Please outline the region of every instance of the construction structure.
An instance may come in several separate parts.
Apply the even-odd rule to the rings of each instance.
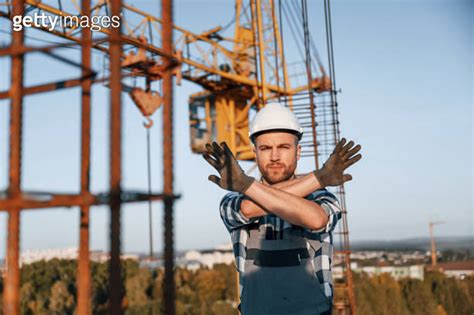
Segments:
[[[437,225],[445,223],[444,221],[430,221],[429,224],[429,229],[431,248],[431,265],[432,267],[436,267],[437,265],[437,255],[435,239],[434,234],[434,226]]]
[[[247,0],[235,0],[235,18],[226,27],[219,26],[199,34],[187,30],[173,23],[173,5],[171,0],[161,0],[161,19],[118,0],[81,0],[80,5],[73,0],[59,0],[55,6],[36,0],[17,0],[0,6],[0,16],[12,20],[14,16],[31,16],[35,14],[44,14],[65,21],[53,28],[32,24],[34,28],[56,36],[59,43],[33,47],[25,45],[25,30],[11,30],[11,45],[0,48],[0,57],[11,57],[11,85],[9,90],[0,92],[0,99],[10,99],[9,154],[9,178],[7,191],[0,195],[0,210],[8,212],[7,264],[3,301],[5,315],[19,314],[20,289],[19,244],[20,211],[24,209],[39,209],[59,207],[80,207],[80,234],[77,285],[78,314],[90,314],[89,217],[93,206],[106,205],[110,206],[110,261],[109,266],[110,314],[122,314],[123,284],[121,280],[121,206],[126,202],[161,200],[163,204],[165,277],[164,282],[164,314],[175,314],[175,285],[173,275],[174,242],[173,237],[173,204],[177,197],[173,187],[173,83],[188,80],[203,87],[203,91],[189,97],[191,148],[194,153],[203,153],[205,143],[212,141],[226,141],[238,159],[249,161],[254,159],[248,137],[248,123],[253,114],[268,103],[276,101],[283,102],[297,115],[304,129],[302,156],[313,160],[315,169],[328,157],[339,138],[339,127],[329,0],[323,0],[327,57],[327,67],[324,67],[309,31],[307,1]],[[81,189],[79,194],[64,194],[50,193],[44,199],[44,192],[24,192],[20,189],[22,150],[23,100],[24,96],[81,86]],[[162,106],[163,154],[163,191],[158,193],[147,191],[124,191],[121,185],[121,169],[122,92],[128,93],[147,120],[146,128],[153,126],[150,116]],[[110,87],[110,191],[100,194],[90,193],[91,88],[96,82]],[[39,52],[72,65],[76,62],[55,54],[55,50],[72,46],[81,47],[81,77],[25,87],[23,78],[25,54]],[[350,265],[349,233],[344,188],[340,186],[336,191],[344,212],[338,231],[340,247],[335,253],[335,261],[340,261],[345,271],[343,281],[335,284],[335,308],[339,314],[355,314],[355,302]],[[79,18],[98,16],[120,17],[121,27],[104,27],[94,33],[87,27],[81,27]],[[303,49],[300,62],[290,64],[285,57],[285,43],[290,37],[290,32]],[[91,55],[92,50],[102,53],[109,61],[107,69],[101,72],[92,68]],[[122,82],[126,77],[135,81],[133,88]],[[234,32],[233,36],[225,36],[232,25]]]

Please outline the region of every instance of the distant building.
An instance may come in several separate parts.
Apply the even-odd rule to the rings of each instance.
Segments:
[[[446,276],[453,277],[460,279],[464,279],[466,276],[470,276],[474,275],[474,259],[469,261],[462,261],[448,262],[438,263],[435,268],[444,273]],[[434,269],[430,265],[429,269]]]
[[[152,257],[154,258],[146,257],[145,258],[141,258],[139,261],[140,265],[140,268],[156,269],[160,268],[164,268],[164,260],[160,258]]]
[[[400,266],[378,265],[380,266],[364,266],[360,267],[355,263],[351,263],[351,270],[354,272],[365,272],[370,276],[379,275],[383,273],[388,273],[395,279],[407,278],[424,280],[424,267],[422,264],[418,265]],[[336,265],[334,272],[334,278],[341,277],[343,274],[342,267]]]
[[[190,250],[181,255],[175,257],[174,261],[176,267],[184,268],[190,270],[196,270],[203,267],[212,268],[216,264],[232,264],[234,261],[233,248],[232,244],[224,244],[213,249],[195,250]],[[156,258],[150,259],[149,257],[140,259],[140,266],[151,269],[164,268],[164,258]]]
[[[343,267],[339,265],[332,267],[333,278],[336,279],[342,279],[344,278],[344,274],[345,268],[343,270]],[[351,262],[351,270],[353,270],[357,267],[357,263],[355,262]]]
[[[20,265],[29,264],[43,260],[48,261],[54,259],[58,259],[71,260],[78,259],[78,252],[79,252],[77,247],[72,247],[70,248],[49,249],[35,250],[28,250],[22,253],[20,257]],[[110,257],[109,253],[101,251],[91,251],[89,255],[91,261],[102,263],[108,261]],[[126,254],[121,255],[121,259],[129,259],[138,260],[138,255]]]
[[[406,251],[408,252],[400,251],[381,251],[361,250],[351,252],[350,256],[351,260],[372,260],[393,262],[393,264],[405,264],[408,262],[420,261],[421,262],[427,257],[431,257],[430,252],[426,253],[421,251]]]
[[[218,247],[214,249],[200,250],[194,250],[188,251],[180,258],[176,260],[176,264],[185,268],[194,270],[204,266],[212,269],[213,265],[222,263],[225,264],[232,264],[234,261],[234,257],[232,244],[226,244]]]
[[[20,265],[26,264],[30,264],[38,261],[42,261],[42,260],[46,261],[54,259],[76,259],[78,255],[78,248],[62,248],[58,249],[52,249],[32,250],[28,250],[20,254]]]

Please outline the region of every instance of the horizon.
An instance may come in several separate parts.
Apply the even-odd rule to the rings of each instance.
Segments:
[[[429,236],[427,237],[412,238],[392,239],[380,239],[376,240],[372,239],[359,239],[351,240],[351,244],[354,244],[364,242],[372,242],[376,243],[378,242],[382,243],[391,241],[396,242],[405,241],[403,240],[411,241],[416,240],[430,242]],[[223,243],[218,245],[214,247],[190,248],[186,248],[175,250],[175,253],[194,250],[198,251],[205,250],[220,250],[219,247],[230,245],[233,244],[229,241],[228,243]],[[52,250],[58,250],[77,249],[80,247],[76,246],[71,246],[69,247],[53,247],[37,249],[38,248],[28,249],[20,252],[20,254],[30,252]],[[459,235],[457,236],[436,236],[434,241],[442,241],[446,239],[459,239],[468,240],[473,239],[474,241],[474,236],[470,235]],[[132,254],[143,256],[147,256],[150,254],[146,251],[128,251],[120,253],[123,255]],[[95,252],[110,253],[107,250],[98,248],[91,248],[89,252]],[[154,254],[156,255],[164,253],[161,251],[155,251]],[[398,249],[387,249],[387,251],[398,251]],[[5,257],[0,257],[0,260],[4,260]],[[380,251],[380,249],[372,249],[375,251]],[[359,249],[356,249],[352,251],[359,251]],[[474,248],[474,244],[472,244],[473,249]],[[415,250],[420,250],[418,249],[412,249]]]

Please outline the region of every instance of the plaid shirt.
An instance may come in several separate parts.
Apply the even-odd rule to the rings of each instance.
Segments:
[[[241,203],[244,199],[244,195],[234,192],[230,192],[223,197],[220,204],[220,215],[225,225],[231,236],[236,265],[239,274],[240,284],[240,297],[243,289],[242,277],[245,271],[246,243],[249,235],[247,231],[246,226],[251,223],[258,222],[259,226],[263,224],[268,237],[271,239],[278,239],[280,231],[284,229],[293,228],[292,224],[287,222],[275,215],[269,214],[265,216],[248,219],[241,213],[240,208]],[[311,194],[305,197],[305,199],[311,200],[319,204],[330,217],[326,226],[318,230],[311,230],[305,229],[303,235],[308,239],[315,241],[320,242],[321,246],[319,250],[315,252],[312,262],[316,276],[324,293],[332,303],[333,297],[332,265],[333,245],[333,238],[332,233],[337,223],[341,218],[342,213],[336,197],[325,189],[315,191]]]

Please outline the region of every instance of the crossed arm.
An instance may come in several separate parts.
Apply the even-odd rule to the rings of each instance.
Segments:
[[[320,205],[312,201],[303,198],[316,190],[323,188],[313,173],[306,175],[270,186],[262,184],[256,181],[246,190],[244,194],[246,198],[242,201],[240,210],[243,215],[249,219],[266,215],[270,212],[290,223],[296,225],[312,230],[316,230],[326,226],[328,219],[328,215]]]
[[[292,224],[304,227],[311,230],[319,230],[331,221],[329,213],[333,210],[328,210],[316,202],[307,200],[304,197],[319,189],[329,186],[338,186],[353,178],[350,174],[344,174],[345,169],[360,160],[361,154],[354,155],[361,149],[360,145],[354,146],[353,140],[346,144],[344,137],[337,144],[330,156],[321,169],[299,178],[269,186],[259,183],[252,177],[245,174],[225,142],[220,145],[215,142],[206,145],[207,152],[203,154],[204,159],[218,171],[221,177],[210,175],[208,179],[224,189],[241,193],[245,198],[241,203],[238,212],[248,219],[265,215],[269,212]]]

